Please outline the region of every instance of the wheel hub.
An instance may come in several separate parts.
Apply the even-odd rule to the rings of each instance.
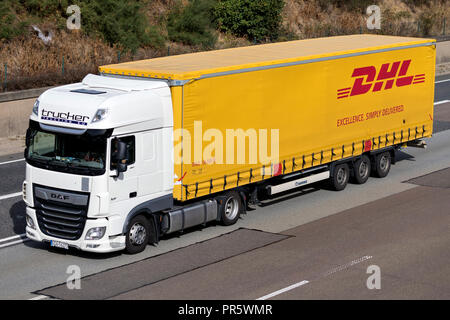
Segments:
[[[146,231],[143,225],[137,223],[133,225],[130,230],[129,235],[130,242],[135,245],[141,245],[144,241],[146,237]]]
[[[346,171],[342,168],[340,168],[337,173],[337,181],[339,184],[343,184],[345,182],[346,176]]]
[[[388,163],[388,157],[385,155],[383,155],[380,160],[380,169],[384,171],[387,169]]]
[[[225,205],[225,215],[229,220],[233,220],[236,216],[238,212],[238,203],[236,199],[232,198],[231,198],[229,199],[228,199]]]
[[[368,175],[369,167],[367,163],[363,161],[362,161],[359,167],[359,173],[360,177],[364,178]]]

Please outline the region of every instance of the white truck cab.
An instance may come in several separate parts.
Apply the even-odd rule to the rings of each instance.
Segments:
[[[27,223],[26,236],[32,240],[48,242],[57,247],[75,247],[85,251],[108,252],[125,249],[127,240],[126,231],[133,216],[143,208],[157,212],[173,207],[172,193],[174,180],[172,147],[173,141],[173,121],[171,95],[167,82],[160,80],[138,80],[98,76],[89,74],[79,83],[53,88],[42,94],[35,103],[26,138],[26,178],[23,184],[23,198],[26,204]],[[145,239],[145,222],[133,225],[128,241],[137,248]]]

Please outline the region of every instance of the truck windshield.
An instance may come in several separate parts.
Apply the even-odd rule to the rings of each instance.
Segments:
[[[77,174],[90,175],[102,175],[105,171],[107,136],[104,132],[94,133],[88,131],[81,135],[76,135],[44,131],[37,126],[31,126],[28,134],[26,156],[28,162],[35,166],[51,170],[68,172]]]

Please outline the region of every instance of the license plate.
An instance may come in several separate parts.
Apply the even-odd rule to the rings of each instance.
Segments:
[[[58,241],[52,240],[50,243],[51,246],[54,247],[68,250],[69,249],[69,245],[66,243]]]

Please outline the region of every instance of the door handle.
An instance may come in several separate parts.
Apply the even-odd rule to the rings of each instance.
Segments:
[[[130,198],[133,198],[137,196],[137,192],[131,192],[129,195]]]

